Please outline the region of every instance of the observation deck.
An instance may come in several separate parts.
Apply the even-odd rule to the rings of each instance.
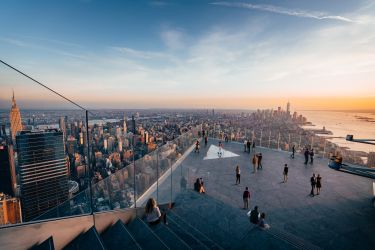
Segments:
[[[288,244],[288,238],[293,242],[301,242],[306,247],[310,244],[323,249],[374,249],[375,241],[373,234],[375,230],[375,209],[372,202],[373,194],[373,180],[371,179],[331,169],[327,166],[329,159],[315,158],[313,164],[304,165],[304,155],[296,154],[294,159],[290,158],[290,153],[272,149],[256,147],[255,152],[261,152],[263,156],[262,162],[263,168],[254,173],[251,159],[252,154],[245,153],[241,143],[231,142],[223,143],[223,149],[238,155],[231,157],[224,157],[228,153],[224,151],[222,158],[204,159],[212,145],[218,146],[218,140],[210,140],[206,147],[202,146],[199,154],[192,152],[183,162],[183,167],[190,169],[191,175],[189,186],[191,190],[193,178],[203,177],[207,193],[198,199],[188,193],[180,195],[176,202],[176,210],[180,204],[185,207],[189,206],[193,214],[198,216],[188,216],[189,221],[196,226],[212,228],[207,230],[208,235],[214,238],[219,232],[208,222],[215,221],[227,234],[221,234],[222,242],[234,240],[233,245],[240,240],[250,249],[265,249],[294,248],[294,243]],[[251,193],[250,209],[257,205],[260,211],[266,213],[266,220],[271,226],[270,232],[255,230],[249,230],[249,223],[246,214],[249,210],[243,210],[242,193],[247,185]],[[310,196],[311,187],[310,178],[313,173],[322,175],[322,186],[320,195]],[[235,185],[235,170],[237,164],[241,169],[241,185]],[[288,182],[283,184],[283,169],[285,163],[289,165]],[[282,240],[279,234],[286,235]],[[221,205],[215,206],[215,202]]]
[[[304,164],[303,155],[297,154],[294,159],[290,158],[290,153],[266,148],[256,147],[254,151],[263,155],[262,164],[264,168],[254,173],[251,158],[253,153],[244,153],[242,143],[230,142],[223,142],[222,158],[218,156],[218,140],[210,139],[207,146],[201,143],[200,153],[188,150],[169,172],[165,172],[159,179],[157,187],[151,186],[137,201],[139,207],[150,197],[157,198],[159,204],[165,204],[171,199],[174,203],[173,207],[166,212],[170,223],[166,226],[150,227],[142,222],[143,208],[132,208],[102,212],[92,215],[79,216],[56,220],[36,222],[7,228],[0,229],[0,246],[6,249],[25,249],[33,246],[40,249],[76,249],[79,244],[86,245],[86,249],[122,249],[127,246],[132,249],[322,249],[374,249],[375,211],[372,201],[373,195],[373,180],[371,179],[331,169],[327,166],[329,159],[315,158],[313,164]],[[266,212],[266,222],[272,227],[268,230],[262,230],[250,223],[243,206],[242,193],[247,185],[251,193],[250,208],[258,206],[260,212]],[[320,195],[310,196],[310,178],[313,173],[322,175],[322,186]],[[192,190],[194,181],[199,177],[203,177],[206,193],[201,195]],[[285,163],[289,166],[288,182],[283,184],[283,169]],[[241,183],[236,185],[235,169],[238,164],[241,169]],[[52,238],[54,248],[40,248],[46,245]],[[125,232],[130,242],[124,243]],[[95,223],[90,217],[95,217]],[[185,186],[182,179],[187,181]]]

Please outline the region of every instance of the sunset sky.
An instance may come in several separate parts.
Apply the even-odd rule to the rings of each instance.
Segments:
[[[302,0],[270,1],[209,1],[201,0],[179,1],[103,1],[97,0],[33,1],[3,0],[0,7],[0,59],[24,71],[54,89],[83,105],[92,108],[237,108],[245,109],[283,107],[289,99],[295,109],[375,109],[375,1],[360,0],[350,1]],[[21,108],[71,107],[62,100],[0,64],[0,108],[9,108],[13,88]]]

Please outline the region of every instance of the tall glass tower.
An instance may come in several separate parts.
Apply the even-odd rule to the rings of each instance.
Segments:
[[[18,167],[20,179],[21,205],[22,207],[23,221],[29,221],[68,199],[68,166],[64,151],[63,136],[63,132],[55,130],[37,131],[23,131],[16,136],[16,140],[18,151]]]

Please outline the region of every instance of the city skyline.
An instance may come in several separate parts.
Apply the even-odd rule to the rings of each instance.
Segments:
[[[0,9],[0,249],[249,249],[375,249],[375,242],[371,235],[375,230],[375,138],[375,72],[375,29],[375,0],[314,0],[138,0],[63,0],[3,0]]]
[[[168,1],[154,1],[105,3],[94,1],[72,1],[52,4],[45,0],[32,3],[25,1],[5,1],[1,10],[0,52],[3,60],[22,70],[61,93],[89,108],[239,108],[243,109],[272,108],[277,103],[285,103],[289,100],[296,109],[370,109],[375,106],[375,88],[373,82],[375,78],[375,38],[369,31],[375,28],[374,1],[353,1],[338,4],[324,1],[304,2],[286,1],[276,4],[265,4],[258,1],[221,2],[205,1],[174,2]],[[63,101],[6,68],[0,67],[0,108],[8,108],[10,89],[14,88],[20,108],[57,107],[69,107]],[[43,22],[36,17],[43,12]]]

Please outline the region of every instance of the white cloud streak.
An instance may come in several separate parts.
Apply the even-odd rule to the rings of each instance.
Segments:
[[[184,34],[182,31],[176,30],[166,30],[161,33],[161,38],[164,43],[168,48],[172,50],[176,50],[180,49],[184,47],[184,43],[183,40]]]
[[[340,21],[345,22],[355,22],[352,19],[345,17],[337,15],[329,15],[324,12],[313,12],[304,10],[292,9],[271,5],[253,4],[249,3],[237,2],[213,2],[212,5],[216,5],[228,7],[233,7],[249,9],[262,11],[275,13],[284,15],[315,19],[322,20],[327,19]]]
[[[38,44],[22,40],[21,39],[7,38],[0,37],[0,43],[5,43],[19,47],[28,48],[44,51],[62,56],[70,57],[76,59],[85,59],[86,57],[85,55],[71,52],[68,50],[57,48],[54,46],[45,46]],[[54,39],[54,43],[64,43],[59,41],[55,40]],[[44,39],[44,41],[51,41],[53,40]],[[67,45],[67,43],[64,44]]]

